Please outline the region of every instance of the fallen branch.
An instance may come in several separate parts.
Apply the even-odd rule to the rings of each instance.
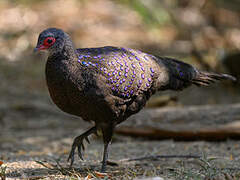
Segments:
[[[136,115],[131,117],[120,126],[115,131],[120,134],[134,136],[145,137],[153,139],[170,139],[168,138],[179,140],[224,140],[228,138],[240,139],[240,104],[231,104],[233,105],[203,106],[177,107],[173,107],[154,109],[146,109]]]
[[[131,158],[119,160],[122,162],[129,161],[134,161],[149,160],[156,160],[166,158],[188,158],[186,159],[191,158],[198,159],[202,156],[190,155],[153,155],[149,156],[145,156],[136,158]]]

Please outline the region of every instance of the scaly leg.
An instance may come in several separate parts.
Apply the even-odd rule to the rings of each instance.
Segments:
[[[97,129],[95,125],[94,127],[93,127],[84,133],[79,136],[78,136],[74,139],[70,153],[68,158],[68,162],[71,158],[70,168],[71,167],[74,161],[74,159],[75,149],[78,148],[78,155],[83,161],[82,150],[84,151],[85,148],[83,142],[84,138],[88,143],[90,143],[88,137],[90,135],[93,133],[95,133],[97,136]]]
[[[107,144],[104,144],[104,148],[103,157],[101,171],[102,172],[104,173],[106,171],[106,167],[108,158],[108,147],[109,143],[105,143]]]
[[[110,127],[103,129],[102,130],[103,135],[104,147],[103,158],[102,163],[101,172],[105,172],[106,171],[106,167],[108,158],[108,146],[111,141],[113,133],[113,128],[111,125]]]

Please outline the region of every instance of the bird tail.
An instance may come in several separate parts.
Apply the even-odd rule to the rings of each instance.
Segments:
[[[234,77],[230,75],[226,74],[219,74],[210,72],[198,71],[195,78],[192,79],[192,83],[198,86],[207,86],[212,83],[215,83],[216,81],[225,80],[237,81],[238,80]]]
[[[200,71],[188,64],[171,58],[167,58],[165,57],[160,60],[165,66],[168,70],[168,75],[169,79],[167,84],[166,86],[159,88],[165,90],[163,89],[181,90],[193,84],[197,85],[198,86],[207,86],[212,83],[214,83],[219,80],[229,80],[234,81],[238,80],[234,77],[230,75],[226,74],[221,74],[209,72]]]

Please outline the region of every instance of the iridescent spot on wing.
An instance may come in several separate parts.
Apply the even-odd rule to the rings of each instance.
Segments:
[[[138,61],[140,61],[139,57],[135,56],[135,59]]]
[[[131,96],[134,92],[132,89],[130,92]]]
[[[151,67],[150,66],[150,70],[153,74],[154,73],[154,69]]]
[[[149,59],[148,55],[144,55],[144,59],[147,61],[149,61]]]
[[[84,61],[82,61],[82,63],[84,66],[88,66],[88,64]]]
[[[130,58],[128,59],[132,61],[133,59],[133,57],[132,56],[127,57]]]

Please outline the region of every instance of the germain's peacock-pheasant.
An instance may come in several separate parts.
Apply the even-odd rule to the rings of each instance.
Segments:
[[[108,146],[113,134],[114,129],[117,125],[142,109],[151,95],[158,91],[170,89],[171,90],[181,90],[193,84],[200,86],[206,86],[215,81],[227,79],[235,81],[235,77],[225,74],[219,74],[200,71],[190,65],[174,59],[170,58],[154,56],[137,50],[109,46],[96,48],[89,48],[75,49],[72,41],[69,35],[60,29],[50,28],[43,31],[39,36],[37,45],[34,51],[44,50],[48,50],[48,59],[46,65],[46,79],[50,95],[54,103],[62,110],[70,114],[82,117],[83,120],[95,122],[95,126],[90,129],[81,135],[75,138],[72,147],[68,160],[71,160],[71,166],[74,161],[74,154],[77,147],[78,155],[82,160],[82,150],[84,149],[83,140],[89,142],[88,136],[93,133],[97,134],[97,130],[101,130],[103,135],[104,149],[101,172],[105,172],[108,155]]]

